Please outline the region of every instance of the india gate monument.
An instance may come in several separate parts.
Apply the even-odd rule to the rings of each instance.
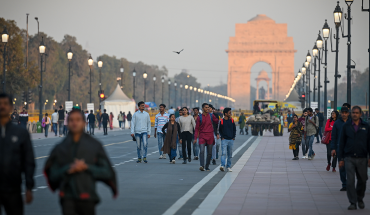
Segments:
[[[269,88],[265,94],[271,99],[284,100],[286,95],[289,91],[290,87],[294,80],[294,54],[295,54],[293,38],[287,36],[287,24],[277,24],[273,19],[261,14],[249,20],[247,23],[235,24],[235,37],[230,37],[227,50],[228,56],[228,96],[236,100],[235,109],[251,109],[253,101],[251,101],[251,82],[257,83],[257,88],[260,81],[266,81]],[[272,71],[271,78],[267,77],[265,71],[260,72],[257,79],[251,80],[251,69],[257,62],[264,62],[270,65]],[[257,98],[259,89],[257,89]]]

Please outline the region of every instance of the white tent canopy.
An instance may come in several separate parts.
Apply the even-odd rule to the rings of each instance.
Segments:
[[[120,112],[121,111],[126,113],[126,117],[129,111],[133,114],[134,114],[135,110],[135,101],[134,101],[127,97],[121,89],[119,84],[118,83],[116,88],[110,96],[105,100],[101,102],[101,106],[102,110],[106,109],[108,115],[112,112],[114,116],[113,121],[113,127],[119,128],[118,116]],[[126,122],[125,127],[129,128],[129,126],[126,119]]]

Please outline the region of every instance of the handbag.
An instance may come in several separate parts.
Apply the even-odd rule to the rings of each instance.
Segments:
[[[330,131],[325,131],[322,137],[321,142],[321,143],[325,144],[329,144],[330,140],[330,137],[332,132]]]

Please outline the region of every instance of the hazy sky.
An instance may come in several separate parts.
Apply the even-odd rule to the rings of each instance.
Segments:
[[[37,31],[37,24],[33,17],[38,16],[41,30],[60,42],[66,33],[77,37],[77,41],[95,57],[102,54],[113,55],[117,57],[124,57],[133,62],[142,61],[148,64],[168,67],[170,77],[184,69],[188,69],[191,74],[198,78],[202,85],[217,85],[221,82],[227,83],[228,56],[225,51],[228,47],[229,37],[235,36],[235,23],[245,23],[258,14],[265,14],[279,23],[288,23],[288,36],[293,37],[296,51],[295,58],[295,72],[299,69],[304,61],[308,49],[312,50],[318,31],[322,29],[325,19],[328,19],[329,26],[334,28],[333,13],[337,0],[331,0],[222,0],[109,0],[105,1],[91,0],[64,0],[60,1],[40,0],[1,0],[0,16],[8,19],[15,20],[21,28],[26,28],[26,13],[30,13],[29,28],[29,33],[34,35]],[[368,67],[369,25],[369,14],[361,11],[361,0],[355,0],[352,6],[353,23],[352,28],[352,58],[357,64],[356,69],[363,70]],[[339,62],[339,71],[343,76],[346,69],[347,38],[342,38],[340,42]],[[329,76],[332,87],[334,73],[335,53],[328,52],[328,59]],[[260,63],[251,69],[255,75],[259,70],[264,69],[271,75],[271,68],[266,64]],[[171,52],[185,48],[179,56]],[[341,0],[340,5],[347,11],[345,1]],[[369,5],[369,1],[365,1],[366,9]],[[345,22],[345,32],[348,27]]]

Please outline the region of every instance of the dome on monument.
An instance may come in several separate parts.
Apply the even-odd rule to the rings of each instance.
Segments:
[[[263,79],[269,79],[269,77],[266,71],[264,70],[263,70],[259,72],[258,77],[258,78]]]
[[[250,21],[274,21],[274,20],[268,17],[264,14],[258,14],[257,16],[249,20],[248,19],[248,23]]]

